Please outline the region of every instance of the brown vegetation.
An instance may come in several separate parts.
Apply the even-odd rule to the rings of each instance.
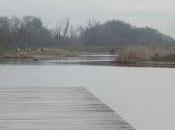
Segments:
[[[1,54],[0,52],[0,58],[4,58],[6,59],[11,58],[15,59],[13,58],[38,58],[36,59],[41,58],[55,58],[64,56],[65,57],[78,56],[78,54],[76,52],[63,50],[61,49],[23,49],[17,50],[19,49],[15,50],[13,49],[9,49],[5,51],[4,49],[2,53],[0,50]]]
[[[133,47],[127,47],[123,49],[120,52],[119,50],[118,56],[119,54],[118,61],[121,63],[133,63],[146,62],[151,61],[153,57],[163,57],[174,53],[174,50],[173,49],[161,48],[154,48],[142,46],[137,46]]]

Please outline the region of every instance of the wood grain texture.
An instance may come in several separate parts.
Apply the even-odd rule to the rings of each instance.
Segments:
[[[68,88],[51,87],[45,88],[4,88],[0,87],[0,130],[134,130],[134,128],[130,125],[107,106],[99,100],[87,90],[83,88],[79,87],[75,88],[76,87]]]

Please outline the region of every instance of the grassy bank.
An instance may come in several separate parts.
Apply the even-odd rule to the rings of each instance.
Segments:
[[[3,59],[8,59],[23,58],[27,58],[44,59],[48,59],[52,58],[63,57],[63,56],[65,57],[78,56],[78,53],[77,53],[73,51],[69,51],[62,49],[7,49],[1,48],[0,51],[0,58]]]
[[[0,48],[0,56],[1,60],[3,58],[9,59],[8,58],[41,58],[53,58],[65,56],[66,57],[78,56],[79,54],[90,53],[111,53],[111,49],[112,50],[115,52],[116,49],[117,51],[117,48],[112,46],[100,46],[102,47],[96,46],[65,46],[65,47],[53,48],[50,49],[46,48],[28,49],[12,49]]]
[[[118,60],[117,58],[116,63],[117,65],[128,66],[158,66],[167,67],[171,66],[175,67],[175,49],[173,48],[160,48],[146,47],[142,46],[136,47],[136,46],[134,47],[128,47],[121,49],[118,53]]]

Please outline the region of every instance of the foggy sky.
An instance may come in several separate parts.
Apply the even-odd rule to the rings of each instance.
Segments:
[[[8,15],[7,16],[15,15],[20,16],[29,15],[33,15],[41,18],[46,26],[53,26],[55,22],[58,18],[70,17],[71,20],[74,25],[83,24],[87,22],[89,18],[93,18],[97,20],[104,21],[111,19],[117,19],[125,21],[137,26],[147,26],[159,29],[162,32],[171,36],[175,37],[175,0],[0,0],[0,16]]]

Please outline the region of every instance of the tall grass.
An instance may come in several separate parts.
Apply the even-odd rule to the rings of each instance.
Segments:
[[[118,52],[119,58],[118,56],[118,61],[125,63],[131,63],[144,62],[149,61],[154,57],[163,57],[174,53],[174,50],[163,48],[154,48],[142,46],[136,46],[132,47],[128,47],[124,48]]]

